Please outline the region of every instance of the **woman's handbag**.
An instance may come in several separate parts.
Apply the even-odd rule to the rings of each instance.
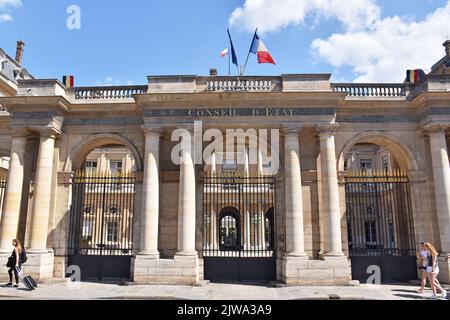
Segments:
[[[13,259],[14,261],[13,257],[9,257],[8,260],[7,265],[5,265],[9,268],[10,268],[14,267],[14,263]]]

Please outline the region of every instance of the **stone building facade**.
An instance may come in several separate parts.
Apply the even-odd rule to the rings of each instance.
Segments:
[[[415,84],[378,84],[330,83],[330,74],[292,74],[277,76],[244,77],[200,76],[149,76],[147,86],[65,88],[59,81],[32,78],[8,80],[1,73],[0,157],[10,157],[8,173],[0,223],[0,259],[5,261],[11,250],[11,239],[18,237],[28,250],[27,272],[39,280],[65,277],[79,260],[82,275],[89,273],[83,263],[98,264],[97,275],[106,279],[120,269],[124,277],[141,284],[172,283],[194,284],[203,279],[254,280],[277,280],[289,285],[346,284],[351,280],[354,267],[363,260],[353,259],[349,243],[346,184],[352,164],[348,157],[357,144],[376,145],[381,159],[387,159],[388,165],[405,173],[408,185],[407,205],[411,208],[409,251],[421,240],[432,241],[440,252],[440,276],[443,282],[450,282],[450,196],[449,136],[450,130],[450,41],[446,41],[446,56],[434,66],[425,81]],[[83,203],[87,193],[86,180],[76,174],[94,160],[88,156],[95,149],[119,145],[128,150],[128,158],[133,159],[132,201],[131,245],[115,247],[113,255],[108,253],[102,240],[95,244],[100,253],[90,254],[81,250]],[[278,133],[277,138],[270,138],[271,156],[277,154],[279,170],[268,175],[264,170],[268,165],[257,151],[256,162],[245,162],[252,148],[248,141],[240,155],[245,160],[221,164],[197,159],[194,143],[203,150],[213,139],[210,132],[225,134],[229,129],[255,132],[260,137],[264,129]],[[210,244],[219,242],[216,256],[206,254]],[[208,210],[211,201],[217,206],[217,210]],[[178,165],[173,160],[174,153],[181,159]],[[81,185],[78,193],[73,191],[77,183]],[[7,275],[3,265],[1,276]]]

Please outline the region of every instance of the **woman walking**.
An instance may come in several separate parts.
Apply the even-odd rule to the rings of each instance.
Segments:
[[[421,276],[421,288],[417,289],[416,291],[421,294],[423,291],[426,285],[427,278],[427,274],[426,270],[428,262],[427,258],[428,254],[428,251],[424,244],[425,244],[425,241],[421,241],[423,242],[420,242],[420,250],[417,254],[417,260],[419,265],[419,269],[422,271]]]
[[[14,287],[19,287],[19,279],[18,270],[20,270],[21,266],[21,258],[20,258],[23,250],[22,246],[19,240],[15,239],[11,242],[14,247],[14,248],[10,257],[8,261],[8,265],[7,265],[9,268],[8,272],[9,276],[9,283],[6,285],[12,287],[13,285],[12,281],[13,279],[13,275],[14,273],[15,283]]]
[[[438,259],[438,252],[430,242],[425,242],[424,245],[427,249],[428,253],[427,257],[427,261],[428,261],[426,269],[433,292],[432,298],[437,298],[436,291],[439,290],[444,298],[447,296],[447,291],[443,289],[441,285],[437,283],[436,282],[437,276],[439,272]]]
[[[428,249],[425,245],[426,241],[422,241],[421,243],[420,241],[420,250],[417,254],[417,260],[419,265],[419,269],[422,271],[421,278],[421,288],[417,289],[416,291],[421,294],[422,294],[426,285],[427,280],[428,276],[427,270],[428,262]],[[436,277],[435,282],[437,285],[441,285]]]

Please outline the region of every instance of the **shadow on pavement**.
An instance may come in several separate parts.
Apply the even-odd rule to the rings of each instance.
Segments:
[[[393,292],[400,292],[413,293],[417,294],[416,290],[410,289],[412,290],[402,289],[392,289]]]
[[[406,294],[393,294],[393,296],[404,298],[410,299],[421,300],[426,300],[429,298],[425,297],[419,296],[418,295]]]

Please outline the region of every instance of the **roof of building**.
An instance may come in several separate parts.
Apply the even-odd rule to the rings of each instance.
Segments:
[[[6,79],[15,83],[19,80],[35,79],[30,73],[7,54],[4,50],[0,48],[0,75],[6,78]]]
[[[430,74],[439,74],[446,73],[450,72],[449,68],[450,68],[450,52],[448,48],[450,45],[450,40],[448,40],[443,44],[445,48],[446,46],[446,55],[436,63],[432,66]]]

